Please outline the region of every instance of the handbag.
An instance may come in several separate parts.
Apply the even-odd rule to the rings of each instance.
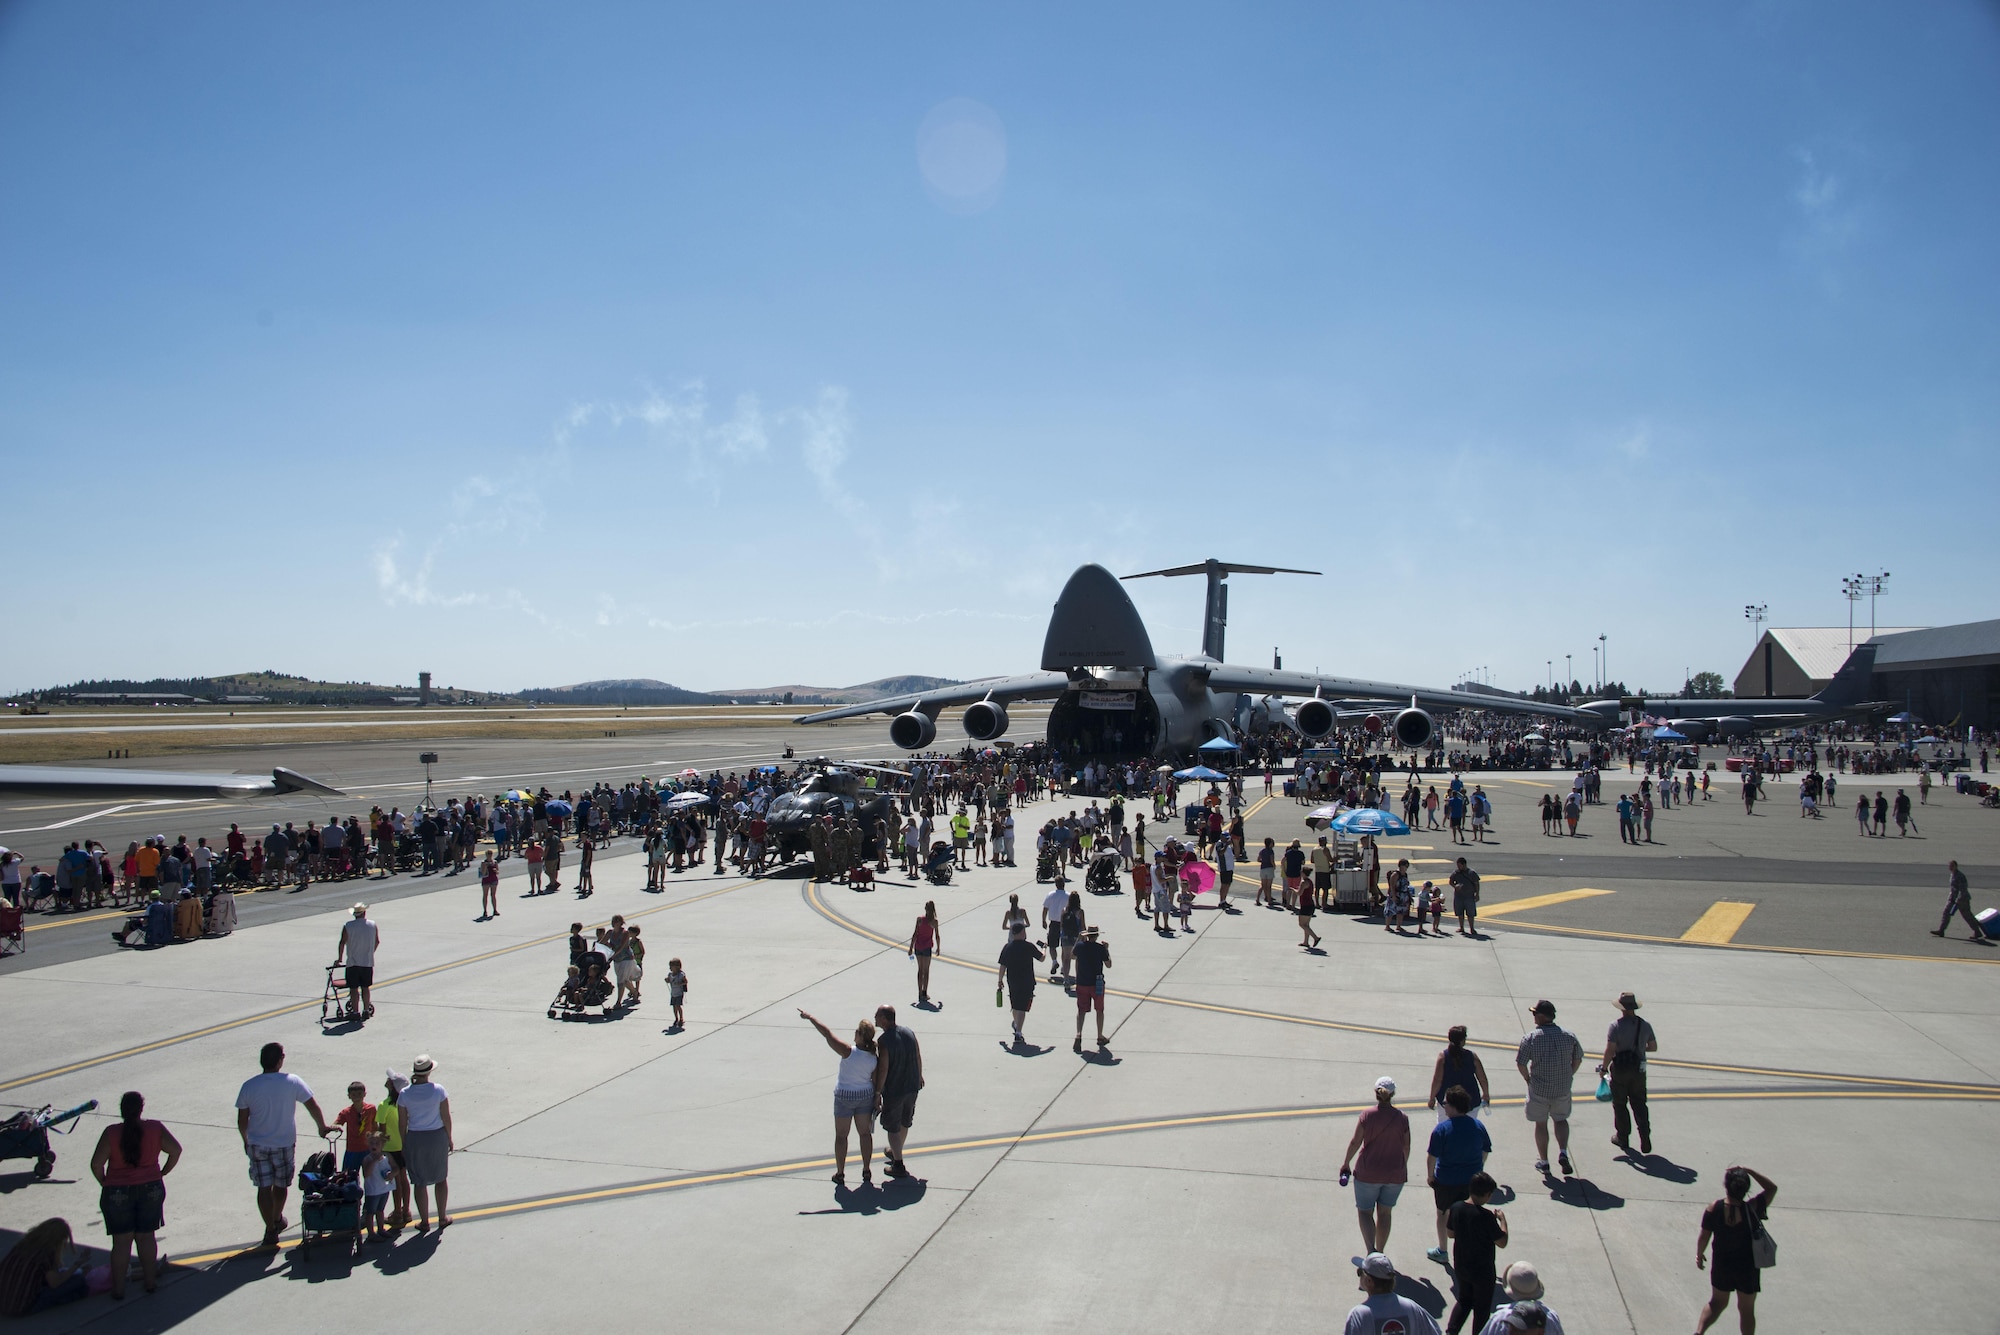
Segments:
[[[1600,1080],[1595,1093],[1595,1099],[1599,1102],[1609,1102],[1612,1098],[1612,1092],[1608,1076],[1600,1076]]]
[[[1758,1269],[1774,1267],[1777,1257],[1777,1245],[1774,1238],[1749,1201],[1745,1201],[1743,1206],[1750,1226],[1750,1248],[1754,1263]]]

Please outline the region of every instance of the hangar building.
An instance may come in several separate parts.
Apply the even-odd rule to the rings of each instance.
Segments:
[[[1850,630],[1842,626],[1827,628],[1771,628],[1765,631],[1733,682],[1733,694],[1739,698],[1773,697],[1796,698],[1811,696],[1827,686],[1850,652]],[[1879,628],[1877,637],[1905,633],[1913,628]],[[1854,632],[1851,643],[1858,646],[1869,638],[1866,632]]]

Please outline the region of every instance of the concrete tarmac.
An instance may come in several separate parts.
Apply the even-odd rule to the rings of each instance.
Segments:
[[[388,1313],[434,1312],[465,1328],[668,1322],[722,1331],[1331,1328],[1354,1300],[1355,1213],[1335,1171],[1377,1075],[1395,1075],[1419,1145],[1389,1247],[1411,1297],[1442,1311],[1451,1275],[1422,1255],[1435,1240],[1421,1160],[1426,1082],[1446,1026],[1468,1024],[1497,1096],[1487,1117],[1514,1241],[1501,1258],[1535,1261],[1570,1331],[1686,1332],[1708,1288],[1691,1261],[1699,1216],[1729,1163],[1746,1162],[1778,1180],[1779,1267],[1764,1274],[1763,1331],[1845,1331],[1897,1324],[1992,1329],[1976,1273],[2000,1241],[2000,1207],[1965,1163],[2000,1103],[2000,979],[1980,949],[1928,936],[1942,902],[1942,859],[2000,867],[1989,811],[1934,793],[1918,840],[1861,841],[1850,821],[1803,822],[1779,802],[1763,817],[1718,802],[1655,819],[1656,848],[1620,846],[1607,807],[1586,816],[1589,852],[1537,833],[1531,783],[1476,775],[1496,795],[1501,845],[1460,849],[1428,830],[1400,842],[1415,859],[1466,856],[1487,875],[1481,936],[1417,941],[1365,920],[1323,915],[1324,953],[1302,952],[1291,917],[1254,908],[1223,915],[1206,896],[1190,933],[1155,934],[1123,896],[1084,897],[1113,949],[1107,1051],[1070,1052],[1076,1007],[1058,986],[1041,986],[1020,1048],[991,997],[1007,895],[1039,909],[1032,869],[975,868],[944,888],[886,880],[873,893],[809,883],[798,869],[756,881],[692,869],[649,894],[637,859],[617,847],[598,864],[598,895],[526,897],[519,863],[508,863],[498,918],[479,922],[473,885],[418,882],[393,899],[368,891],[383,932],[375,1021],[320,1026],[320,984],[352,887],[315,888],[241,928],[233,937],[149,952],[89,953],[0,974],[14,1038],[0,1047],[0,1099],[38,1107],[142,1089],[190,1151],[170,1181],[163,1249],[181,1264],[157,1296],[86,1302],[21,1323],[22,1330],[345,1329]],[[243,1253],[258,1231],[230,1102],[272,1037],[332,1114],[346,1083],[433,1053],[458,1126],[450,1229],[362,1247]],[[1574,1176],[1538,1176],[1510,1056],[1535,998],[1548,996],[1595,1057],[1623,989],[1637,990],[1662,1044],[1653,1068],[1655,1154],[1619,1154],[1587,1064],[1575,1080]],[[921,1036],[926,1070],[905,1184],[830,1184],[832,1054],[795,1012],[804,1006],[842,1032],[884,1000]],[[546,1019],[569,921],[601,922],[618,911],[640,923],[649,970],[639,1007],[574,1023]],[[100,1114],[66,1143],[49,1182],[0,1163],[0,1228],[62,1214],[94,1246],[104,1241],[85,1164]],[[926,898],[945,918],[931,1009],[917,1009],[907,935]],[[1252,838],[1306,836],[1301,809],[1279,797],[1250,816]],[[1726,940],[1682,943],[1717,900],[1756,903]],[[669,1032],[663,973],[679,954],[691,978],[686,1032]],[[880,754],[880,727],[832,736]],[[1025,829],[1073,804],[1032,803]],[[620,759],[560,752],[562,767]]]

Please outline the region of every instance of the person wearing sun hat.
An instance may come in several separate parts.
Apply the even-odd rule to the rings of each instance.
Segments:
[[[1512,1335],[1519,1331],[1546,1331],[1548,1335],[1563,1335],[1563,1326],[1557,1314],[1543,1301],[1545,1290],[1536,1268],[1530,1261],[1516,1261],[1503,1272],[1500,1281],[1509,1304],[1497,1310],[1478,1335]]]
[[[1350,1259],[1356,1269],[1360,1289],[1366,1296],[1363,1302],[1350,1309],[1343,1328],[1343,1335],[1441,1335],[1438,1325],[1425,1309],[1412,1300],[1396,1293],[1398,1274],[1389,1257],[1379,1251]]]
[[[448,1212],[448,1155],[455,1150],[448,1093],[433,1078],[435,1063],[428,1054],[419,1054],[412,1065],[411,1082],[398,1099],[403,1125],[405,1165],[415,1194],[420,1232],[429,1230],[429,1192],[434,1187],[438,1206],[438,1225],[441,1230],[452,1222]]]
[[[1633,992],[1627,991],[1618,996],[1619,1018],[1609,1027],[1602,1061],[1596,1071],[1608,1079],[1614,1113],[1614,1135],[1611,1142],[1623,1150],[1630,1151],[1630,1134],[1636,1121],[1642,1154],[1651,1154],[1652,1147],[1647,1099],[1646,1055],[1657,1050],[1657,1040],[1651,1025],[1637,1014],[1641,1004]]]

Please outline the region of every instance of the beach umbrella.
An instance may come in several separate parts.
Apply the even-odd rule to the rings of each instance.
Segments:
[[[1215,887],[1219,878],[1214,868],[1205,861],[1192,860],[1182,864],[1179,874],[1183,882],[1191,885],[1196,894],[1206,893]]]
[[[709,799],[705,791],[694,790],[678,793],[663,804],[663,809],[669,811],[682,811],[706,805]]]
[[[1345,808],[1343,803],[1336,802],[1315,808],[1306,815],[1305,822],[1311,829],[1322,829],[1329,825]]]
[[[1530,732],[1523,737],[1522,741],[1537,743],[1543,743],[1548,740],[1546,736],[1537,732]]]
[[[1178,779],[1187,780],[1225,781],[1229,776],[1206,766],[1197,766],[1189,769],[1173,771],[1173,776]]]
[[[1214,754],[1239,751],[1241,747],[1236,743],[1224,737],[1216,737],[1204,743],[1198,748],[1199,752]]]
[[[1341,813],[1330,822],[1329,828],[1346,835],[1398,836],[1411,834],[1410,826],[1400,818],[1378,808],[1360,807]]]
[[[545,805],[546,812],[552,815],[565,816],[572,814],[573,808],[569,802],[558,799],[548,801]]]

